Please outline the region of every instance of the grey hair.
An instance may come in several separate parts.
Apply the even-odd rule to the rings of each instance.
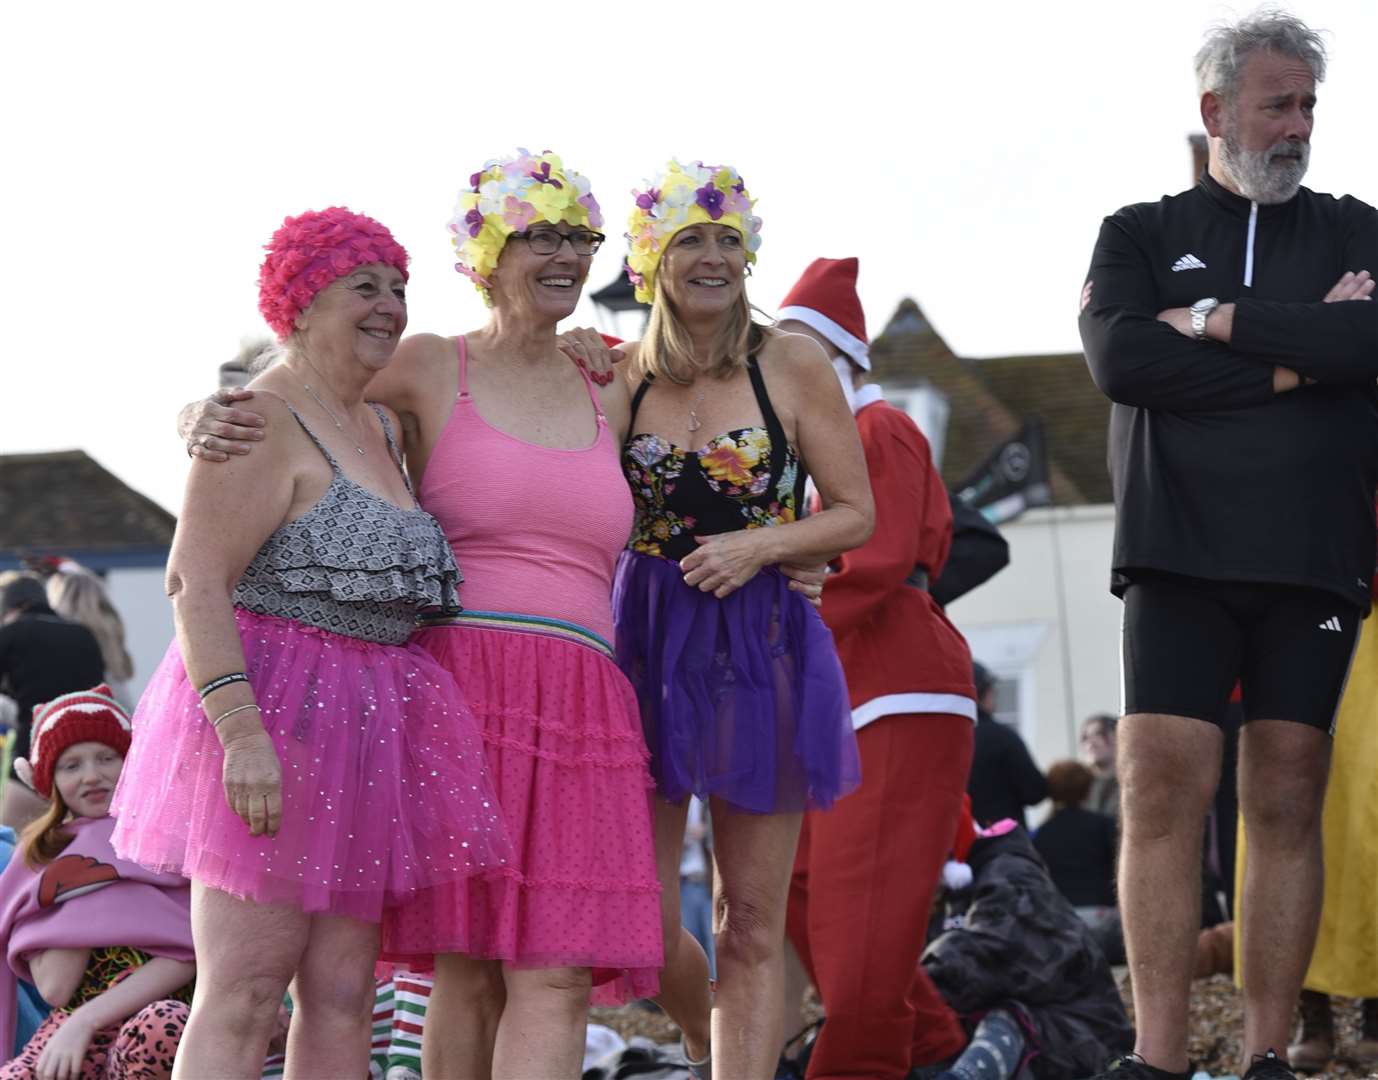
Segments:
[[[1307,63],[1318,84],[1324,80],[1328,55],[1321,33],[1310,28],[1295,16],[1276,8],[1263,7],[1235,23],[1223,23],[1208,32],[1205,42],[1195,57],[1195,65],[1198,94],[1212,93],[1227,103],[1234,101],[1243,68],[1249,56],[1259,50],[1267,50]]]

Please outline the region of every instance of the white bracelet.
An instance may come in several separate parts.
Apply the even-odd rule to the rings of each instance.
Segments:
[[[210,721],[212,728],[217,728],[222,721],[239,712],[250,709],[260,709],[255,703],[249,703],[228,710]]]

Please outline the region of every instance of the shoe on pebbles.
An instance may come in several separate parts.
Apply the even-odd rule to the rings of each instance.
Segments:
[[[1118,1058],[1111,1062],[1105,1071],[1088,1080],[1189,1080],[1193,1074],[1191,1069],[1181,1073],[1164,1070],[1148,1065],[1138,1054],[1129,1054]]]
[[[1242,1080],[1297,1080],[1297,1074],[1290,1068],[1285,1059],[1279,1056],[1273,1049],[1269,1049],[1264,1055],[1255,1055]]]

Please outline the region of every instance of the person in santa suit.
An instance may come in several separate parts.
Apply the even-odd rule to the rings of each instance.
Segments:
[[[822,1000],[826,1017],[809,1059],[808,1080],[858,1076],[904,1079],[912,1068],[935,1064],[959,1053],[967,1041],[960,1023],[918,964],[931,903],[958,820],[972,756],[976,705],[969,648],[925,586],[942,572],[952,540],[952,515],[947,494],[923,433],[905,413],[883,401],[880,388],[866,381],[870,365],[864,318],[856,290],[857,258],[814,260],[782,303],[780,328],[812,336],[829,353],[856,416],[875,499],[877,525],[870,541],[839,558],[823,589],[822,615],[833,634],[846,677],[862,765],[862,786],[828,811],[807,813],[800,838],[788,910],[787,933]]]

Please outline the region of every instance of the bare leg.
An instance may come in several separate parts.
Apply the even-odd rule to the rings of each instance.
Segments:
[[[309,916],[288,905],[263,905],[236,898],[193,881],[191,915],[198,969],[192,1008],[176,1054],[173,1080],[236,1080],[260,1074],[282,1001],[309,938]]]
[[[531,1080],[538,1077],[560,1080],[581,1075],[592,974],[588,968],[522,969],[503,968],[507,999],[494,1052],[492,1073],[494,1080]]]
[[[810,979],[796,951],[787,939],[784,948],[785,979],[784,984],[784,1039],[794,1039],[805,1027],[803,1015],[803,1001],[810,983]]]
[[[1240,744],[1240,804],[1245,824],[1247,847],[1242,903],[1242,977],[1245,995],[1244,1064],[1273,1047],[1283,1054],[1289,1040],[1293,1012],[1312,953],[1321,912],[1323,889],[1322,809],[1330,762],[1331,739],[1325,731],[1299,723],[1258,719],[1245,725]]]
[[[1204,818],[1219,778],[1223,738],[1218,728],[1201,720],[1160,714],[1127,715],[1118,728],[1119,768],[1122,790],[1122,833],[1119,879],[1120,902],[1133,989],[1137,1033],[1136,1052],[1154,1067],[1182,1073],[1187,1067],[1187,1010],[1200,918],[1201,847]]]
[[[457,954],[436,955],[435,980],[428,1008],[422,1047],[422,1071],[425,1076],[448,1077],[465,1080],[490,1077],[493,1070],[493,1050],[506,999],[506,989],[500,963],[492,960],[480,960]]]
[[[362,1076],[367,1072],[371,1041],[371,1019],[375,997],[374,966],[378,954],[379,926],[345,917],[312,916],[307,946],[291,988],[295,1009],[288,1032],[286,1080],[334,1080],[339,1077]]]
[[[694,1060],[701,1060],[709,1049],[709,1022],[711,1003],[707,957],[699,943],[681,924],[679,873],[689,799],[678,805],[653,797],[657,870],[661,886],[661,910],[664,941],[664,967],[661,973],[659,994],[655,1000],[683,1032],[686,1052]]]
[[[740,1080],[772,1080],[784,1036],[784,966],[783,955],[786,903],[802,813],[758,815],[738,812],[716,798],[712,803],[716,860],[719,873],[715,890],[715,921],[718,973],[718,989],[712,1012],[712,1035],[715,1075]]]
[[[4,786],[3,798],[0,802],[0,823],[11,827],[17,832],[22,832],[23,828],[40,817],[47,810],[48,802],[12,777],[7,777]]]

